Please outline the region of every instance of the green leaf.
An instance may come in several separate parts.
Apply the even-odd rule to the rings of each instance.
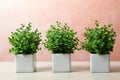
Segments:
[[[9,51],[14,54],[25,54],[23,55],[29,54],[33,54],[37,52],[38,49],[39,51],[39,47],[38,47],[40,42],[42,41],[41,38],[41,34],[38,30],[37,28],[35,31],[32,31],[31,28],[32,27],[31,23],[27,23],[29,24],[26,26],[23,24],[21,24],[21,27],[17,29],[16,30],[15,32],[11,32],[11,36],[8,38],[10,43],[12,46],[12,47]]]
[[[77,45],[78,45],[78,41],[79,41],[77,36],[75,35],[78,33],[71,29],[70,28],[67,24],[66,22],[62,27],[61,22],[57,21],[56,24],[57,25],[53,25],[49,26],[51,27],[46,33],[46,38],[48,39],[45,39],[44,44],[45,47],[49,49],[48,50],[52,52],[53,53],[57,53],[70,54],[74,52],[74,50],[78,50]]]
[[[89,27],[84,29],[87,31],[84,32],[84,36],[85,38],[83,42],[81,42],[81,49],[83,49],[91,53],[98,54],[107,54],[111,53],[109,52],[113,50],[113,46],[115,42],[116,33],[111,26],[113,25],[111,24],[106,24],[102,26],[100,26],[98,21],[96,19],[95,23],[96,27],[94,28],[89,28]]]

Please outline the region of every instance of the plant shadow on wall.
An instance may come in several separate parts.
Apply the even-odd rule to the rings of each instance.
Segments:
[[[84,66],[83,65],[77,66],[73,66],[72,68],[72,72],[83,72],[81,71],[85,72],[83,71],[89,71],[89,64]]]
[[[38,67],[36,68],[36,72],[44,72],[51,71],[52,70],[51,66],[46,66],[48,67]]]
[[[119,74],[120,70],[120,66],[115,66],[110,68],[112,69],[110,71],[113,73],[117,73],[118,72]]]

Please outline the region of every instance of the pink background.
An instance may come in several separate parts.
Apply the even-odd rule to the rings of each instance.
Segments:
[[[28,22],[32,22],[33,28],[38,28],[41,32],[44,40],[45,36],[45,34],[51,24],[55,24],[56,21],[60,21],[63,23],[67,22],[69,26],[73,29],[78,32],[78,35],[81,42],[83,39],[83,32],[85,31],[84,28],[89,26],[90,27],[94,27],[94,20],[99,20],[101,23],[102,24],[112,23],[114,26],[115,31],[117,32],[116,43],[114,47],[114,51],[111,54],[111,60],[114,61],[120,61],[120,17],[120,0],[0,0],[0,61],[14,61],[15,56],[13,54],[9,54],[9,48],[11,47],[9,43],[8,38],[10,36],[10,32],[13,31],[20,26],[21,23],[23,23],[27,24]],[[89,53],[85,51],[75,51],[75,54],[72,54],[72,60],[75,61],[88,61],[89,59]],[[49,51],[43,47],[42,46],[42,50],[37,52],[37,61],[51,61],[51,55]]]

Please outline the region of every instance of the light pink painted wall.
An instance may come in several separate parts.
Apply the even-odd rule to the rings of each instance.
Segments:
[[[111,23],[114,25],[114,28],[117,33],[116,42],[114,49],[114,50],[111,55],[111,60],[114,61],[120,61],[120,17],[120,0],[0,0],[0,61],[14,61],[14,57],[16,57],[12,54],[9,54],[9,51],[10,45],[8,41],[8,36],[10,36],[10,32],[16,30],[14,29],[18,28],[21,23],[26,23],[26,25],[29,21],[33,23],[34,28],[39,28],[43,35],[43,40],[45,37],[45,32],[49,29],[49,25],[53,24],[57,21],[65,22],[69,24],[74,30],[78,32],[79,39],[82,41],[83,39],[83,32],[85,31],[84,28],[88,26],[93,26],[94,24],[94,20],[99,20],[102,24]],[[88,61],[89,59],[89,53],[85,51],[76,51],[75,54],[72,54],[72,60],[75,61]],[[48,50],[43,48],[42,50],[37,53],[37,61],[50,61],[51,59],[51,53],[47,51]]]

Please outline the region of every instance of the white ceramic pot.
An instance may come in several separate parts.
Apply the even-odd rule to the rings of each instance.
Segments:
[[[31,54],[27,55],[19,54],[17,55],[16,56],[16,72],[20,73],[33,72],[35,71],[35,55]]]
[[[90,70],[91,72],[100,73],[105,73],[110,72],[110,55],[108,54],[99,55],[97,54],[90,54]]]
[[[71,70],[71,55],[69,54],[52,54],[52,71],[55,72],[70,72]]]

